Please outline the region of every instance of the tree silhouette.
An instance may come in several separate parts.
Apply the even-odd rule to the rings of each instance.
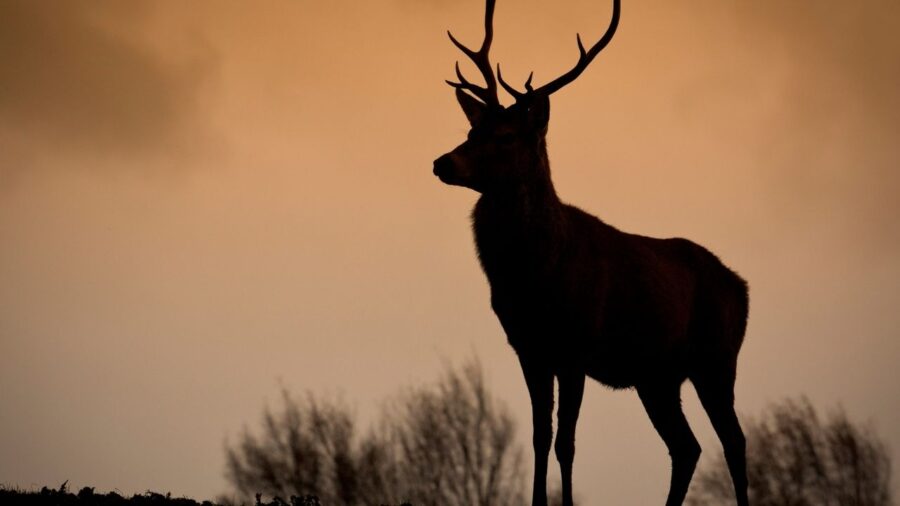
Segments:
[[[521,450],[514,442],[515,425],[505,406],[493,399],[487,389],[480,364],[472,360],[458,369],[448,368],[436,384],[406,390],[390,403],[375,426],[360,437],[351,410],[341,402],[317,399],[312,393],[299,400],[283,390],[281,411],[265,410],[259,435],[246,430],[235,445],[226,445],[226,476],[241,500],[250,501],[258,493],[272,497],[317,495],[325,505],[374,505],[410,502],[416,505],[485,505],[516,506],[524,504]]]
[[[747,441],[747,463],[750,503],[759,506],[884,506],[891,504],[890,485],[890,457],[886,446],[870,428],[852,424],[842,409],[835,410],[822,421],[808,400],[803,397],[798,400],[786,400],[767,409],[759,420],[748,420],[745,426]],[[698,505],[734,504],[734,494],[724,459],[719,455],[710,465],[702,468],[695,480],[686,504]]]
[[[504,408],[491,399],[485,385],[481,368],[477,363],[469,363],[459,371],[448,370],[435,388],[424,388],[408,393],[402,398],[394,425],[394,448],[399,451],[400,477],[408,492],[409,499],[415,504],[499,506],[524,504],[521,453],[514,443],[514,421]]]
[[[312,492],[330,502],[352,501],[356,492],[357,459],[356,450],[352,445],[354,437],[354,422],[347,409],[338,403],[319,401],[308,395],[302,402],[295,399],[286,391],[282,391],[283,410],[274,414],[268,407],[264,412],[261,435],[257,436],[245,431],[236,447],[226,447],[227,467],[227,478],[245,500],[258,493],[285,498]]]

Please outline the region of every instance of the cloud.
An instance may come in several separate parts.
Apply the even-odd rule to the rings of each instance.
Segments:
[[[44,149],[96,154],[146,154],[174,148],[187,143],[183,137],[201,125],[198,119],[204,86],[208,84],[215,68],[215,59],[210,50],[197,43],[174,56],[154,47],[140,36],[141,15],[147,14],[147,4],[131,2],[126,10],[113,3],[34,2],[14,0],[0,3],[0,105],[0,130],[16,134],[0,136],[0,142],[32,142]]]
[[[864,0],[852,3],[835,0],[804,0],[788,3],[772,0],[741,2],[736,5],[736,16],[743,26],[746,44],[755,45],[770,55],[784,53],[791,59],[795,70],[792,76],[794,97],[801,106],[816,106],[808,102],[842,98],[842,102],[831,104],[833,108],[864,108],[862,112],[873,121],[895,124],[900,118],[897,85],[900,74],[900,61],[896,58],[900,50],[900,40],[896,36],[896,20],[900,12],[900,4],[889,0]]]
[[[820,204],[846,221],[844,226],[878,239],[880,245],[886,240],[894,246],[900,245],[900,233],[894,222],[900,206],[896,196],[900,188],[900,153],[892,137],[900,130],[900,59],[900,41],[895,34],[900,5],[890,0],[866,0],[852,3],[835,0],[768,1],[739,3],[738,12],[748,44],[759,44],[759,59],[780,54],[790,63],[790,71],[784,78],[782,100],[786,122],[773,131],[771,144],[786,153],[782,158],[792,166],[783,168],[785,174],[794,174],[783,180],[799,190],[822,191]]]
[[[820,227],[819,233],[853,241],[856,248],[894,252],[900,247],[900,230],[893,221],[900,212],[900,170],[900,154],[894,138],[900,127],[900,38],[895,36],[900,4],[890,0],[867,0],[844,2],[837,0],[743,0],[726,4],[710,0],[698,6],[697,17],[705,17],[704,33],[724,42],[720,50],[703,53],[714,59],[708,73],[687,84],[688,112],[701,111],[746,127],[741,132],[742,155],[751,157],[765,186],[762,194],[770,208],[795,229]],[[700,121],[709,116],[697,115]]]

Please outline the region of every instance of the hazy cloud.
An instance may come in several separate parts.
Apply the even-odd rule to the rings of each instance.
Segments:
[[[0,139],[2,144],[27,142],[56,151],[63,149],[92,153],[146,153],[180,147],[188,142],[183,138],[189,130],[198,128],[197,110],[200,106],[202,91],[214,68],[214,60],[209,49],[197,43],[183,54],[167,54],[141,39],[139,18],[133,12],[146,10],[150,4],[129,1],[127,8],[108,2],[75,3],[71,2],[15,1],[0,2],[0,116],[0,132],[7,131]]]
[[[800,227],[816,223],[874,248],[900,247],[900,229],[893,223],[900,209],[896,196],[900,189],[900,153],[895,140],[900,128],[900,41],[896,34],[896,21],[900,15],[900,4],[889,0],[866,0],[850,3],[836,0],[760,1],[747,0],[725,4],[709,1],[699,5],[698,16],[708,17],[705,28],[719,40],[728,42],[721,51],[707,51],[707,57],[715,58],[707,75],[698,75],[689,92],[685,115],[701,121],[708,119],[699,110],[736,123],[755,122],[741,141],[768,186],[764,193],[771,206]],[[749,102],[755,107],[739,109]],[[685,61],[695,56],[684,54]]]
[[[790,64],[784,83],[782,105],[791,121],[772,130],[771,146],[785,152],[784,181],[801,191],[821,192],[820,203],[835,215],[857,211],[856,216],[844,217],[846,227],[868,230],[883,246],[885,238],[894,246],[900,245],[900,231],[893,222],[900,209],[896,196],[900,188],[900,156],[895,137],[900,128],[900,41],[896,34],[896,20],[900,14],[900,3],[888,0],[868,0],[850,3],[835,0],[787,2],[769,0],[762,2],[743,2],[739,4],[738,17],[744,24],[745,43],[758,45],[760,62],[768,55],[783,54]]]

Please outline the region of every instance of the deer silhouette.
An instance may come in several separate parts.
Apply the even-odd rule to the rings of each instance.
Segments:
[[[671,456],[672,466],[667,506],[683,504],[701,449],[682,412],[680,391],[682,383],[689,378],[722,444],[739,505],[748,505],[744,436],[733,407],[736,365],[748,318],[748,284],[704,247],[683,238],[658,239],[624,232],[559,199],[551,180],[546,144],[550,95],[576,79],[611,40],[620,19],[620,0],[614,0],[611,24],[603,36],[587,50],[578,35],[579,60],[571,70],[535,90],[530,74],[522,93],[504,81],[498,64],[496,78],[488,56],[493,36],[494,0],[486,0],[485,38],[478,52],[467,48],[448,32],[451,41],[474,62],[486,81],[484,88],[467,81],[456,64],[457,82],[448,81],[471,126],[466,142],[434,161],[434,173],[443,183],[471,188],[481,194],[471,216],[479,260],[491,286],[491,305],[520,361],[532,406],[534,460],[533,505],[546,505],[546,477],[551,440],[555,379],[558,383],[557,433],[554,450],[561,469],[563,505],[572,505],[572,476],[575,430],[587,376],[615,389],[634,388]],[[499,104],[497,81],[516,101],[509,108]]]

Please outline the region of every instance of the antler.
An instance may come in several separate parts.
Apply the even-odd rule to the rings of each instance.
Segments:
[[[589,50],[585,49],[579,34],[575,34],[580,54],[578,61],[573,68],[558,78],[535,90],[531,85],[533,73],[529,77],[525,84],[526,92],[524,93],[518,91],[503,80],[498,63],[497,74],[500,83],[506,91],[518,101],[532,94],[541,94],[550,95],[576,79],[587,67],[596,56],[608,45],[616,31],[620,17],[620,0],[613,0],[613,10],[611,22],[606,32]]]
[[[445,81],[450,85],[458,89],[468,90],[488,105],[499,106],[497,85],[488,56],[493,37],[493,30],[492,21],[495,4],[495,0],[487,0],[485,18],[485,36],[481,48],[476,52],[468,48],[461,43],[448,31],[448,36],[455,45],[472,60],[485,79],[486,87],[481,87],[471,83],[461,73],[458,62],[456,62],[455,69],[459,82]]]

